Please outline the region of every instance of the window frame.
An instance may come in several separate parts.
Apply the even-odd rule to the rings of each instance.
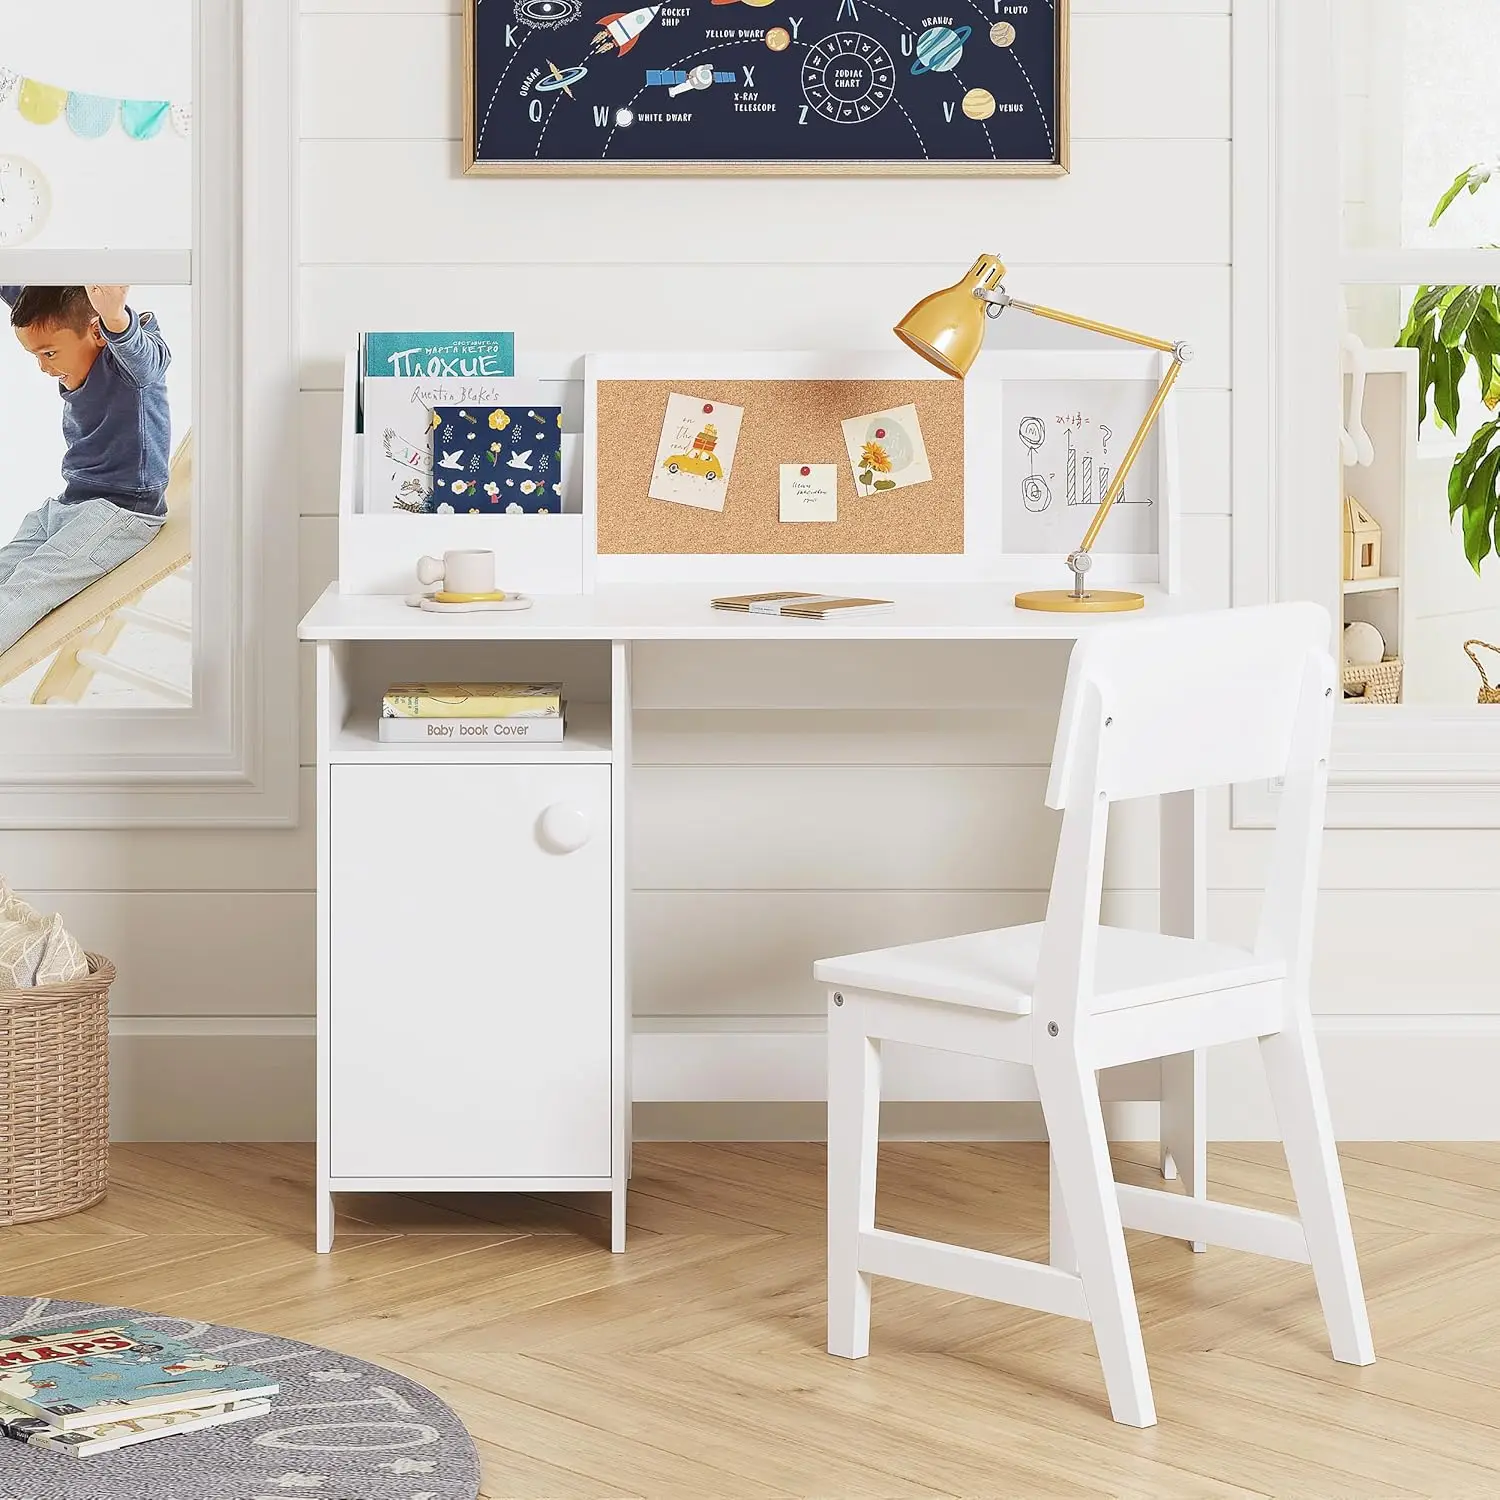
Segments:
[[[297,450],[296,353],[297,16],[295,0],[195,0],[193,248],[189,251],[0,250],[0,282],[192,285],[194,493],[193,507],[194,687],[192,708],[38,709],[19,704],[0,709],[0,827],[290,826],[298,814],[296,606],[297,511],[285,481]]]
[[[1307,504],[1310,495],[1340,493],[1338,432],[1342,394],[1338,315],[1339,290],[1345,284],[1415,284],[1434,279],[1499,280],[1500,253],[1438,250],[1346,251],[1341,243],[1342,191],[1339,152],[1309,149],[1307,143],[1337,141],[1341,127],[1337,40],[1332,0],[1270,0],[1265,18],[1268,73],[1255,92],[1265,103],[1267,149],[1264,176],[1240,184],[1244,205],[1269,247],[1267,271],[1260,281],[1269,351],[1269,423],[1262,433],[1267,455],[1265,494],[1235,504],[1236,604],[1283,599],[1316,599],[1338,617],[1340,521],[1337,505]],[[1500,828],[1500,714],[1475,705],[1403,705],[1393,709],[1341,708],[1336,723],[1330,777],[1328,826],[1350,828]],[[1275,821],[1278,789],[1258,784],[1235,790],[1235,826],[1264,827]]]

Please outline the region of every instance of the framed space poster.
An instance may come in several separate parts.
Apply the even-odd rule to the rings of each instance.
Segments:
[[[611,11],[620,0],[465,0],[464,161],[470,175],[964,174],[1058,175],[1068,171],[1068,0],[951,0],[935,9],[900,0],[692,0]]]

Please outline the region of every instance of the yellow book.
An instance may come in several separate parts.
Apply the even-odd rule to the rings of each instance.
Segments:
[[[440,718],[445,719],[558,718],[562,710],[562,685],[558,683],[409,683],[392,685],[384,695],[381,716],[388,719]]]

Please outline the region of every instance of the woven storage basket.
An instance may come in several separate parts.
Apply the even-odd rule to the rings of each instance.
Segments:
[[[1485,668],[1474,648],[1478,647],[1500,655],[1500,647],[1480,640],[1469,640],[1463,648],[1479,672],[1482,684],[1477,701],[1482,705],[1500,705],[1500,681],[1493,687]]]
[[[89,976],[72,982],[25,989],[0,988],[0,1227],[53,1218],[83,1210],[103,1198],[107,1187],[109,1124],[108,1055],[108,999],[117,972],[107,959],[89,953]]]
[[[1381,705],[1392,705],[1400,703],[1403,677],[1403,663],[1400,657],[1388,657],[1379,664],[1357,665],[1345,663],[1342,673],[1343,687],[1349,702]]]

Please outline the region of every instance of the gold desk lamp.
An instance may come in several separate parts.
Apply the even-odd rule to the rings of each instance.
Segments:
[[[1074,315],[1011,298],[1002,283],[1007,269],[995,255],[981,255],[969,273],[959,282],[921,300],[893,330],[903,342],[949,376],[964,379],[977,358],[984,341],[986,316],[997,319],[1008,307],[1172,355],[1171,364],[1078,549],[1066,558],[1075,578],[1072,589],[1028,591],[1016,595],[1015,603],[1020,608],[1058,612],[1114,612],[1141,609],[1145,601],[1140,593],[1087,589],[1085,580],[1092,565],[1091,551],[1185,364],[1194,356],[1189,344],[1168,342]]]

